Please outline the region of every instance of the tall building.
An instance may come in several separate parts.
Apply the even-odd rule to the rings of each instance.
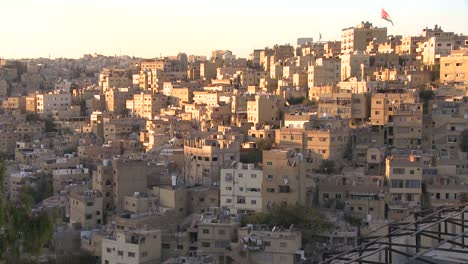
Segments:
[[[231,214],[243,214],[253,212],[257,212],[262,210],[262,192],[263,174],[262,170],[255,168],[254,164],[249,164],[237,163],[232,166],[221,169],[220,194],[220,206],[223,208],[228,208]]]
[[[240,145],[238,141],[229,139],[223,139],[224,135],[220,135],[218,139],[189,139],[184,141],[184,172],[185,182],[189,184],[201,184],[207,186],[220,183],[220,172],[223,167],[239,161],[240,157]]]
[[[130,116],[144,118],[148,119],[152,119],[159,115],[160,115],[161,109],[167,107],[168,101],[167,96],[161,93],[145,93],[141,92],[143,93],[133,95],[133,99],[126,100],[126,108],[129,112]]]
[[[341,54],[347,54],[352,53],[356,51],[366,51],[368,45],[371,41],[375,41],[377,43],[385,42],[387,38],[387,28],[378,28],[373,26],[372,23],[366,22],[362,22],[354,27],[346,28],[342,30],[341,41]]]
[[[274,205],[293,205],[300,204],[305,205],[306,201],[305,166],[305,161],[301,153],[296,153],[292,151],[276,149],[263,151],[263,174],[262,197],[262,204],[263,210],[267,210]]]

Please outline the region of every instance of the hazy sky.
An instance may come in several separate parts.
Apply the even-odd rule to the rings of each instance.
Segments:
[[[468,34],[468,0],[361,0],[352,1],[338,0],[247,0],[228,1],[198,0],[5,0],[0,0],[0,57],[9,58],[45,57],[80,57],[86,53],[97,53],[107,55],[122,54],[146,57],[156,57],[160,55],[173,55],[181,51],[191,54],[208,55],[214,49],[228,49],[241,56],[246,56],[254,49],[276,44],[295,43],[297,37],[313,37],[317,39],[320,31],[323,36],[322,40],[338,40],[342,28],[353,26],[362,21],[369,21],[380,27],[387,25],[389,34],[418,35],[425,26],[432,27],[436,24],[441,25],[444,30]],[[380,11],[382,7],[390,14],[395,24],[393,27],[387,22],[380,19]]]

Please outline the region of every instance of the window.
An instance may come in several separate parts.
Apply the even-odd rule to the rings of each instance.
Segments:
[[[226,203],[232,203],[232,199],[226,199]]]
[[[272,162],[270,161],[269,161],[265,163],[269,166],[272,166]]]
[[[404,186],[404,180],[397,180],[393,179],[392,181],[391,179],[391,188],[403,188]]]
[[[268,181],[269,180],[273,180],[273,175],[269,174],[267,176]]]
[[[123,251],[119,250],[118,252],[118,256],[123,256]]]
[[[204,234],[209,234],[209,229],[203,229],[202,232]]]
[[[403,174],[405,173],[405,169],[403,168],[393,168],[393,174]]]
[[[272,193],[276,192],[275,191],[275,189],[273,188],[267,188],[266,191]]]
[[[219,235],[225,235],[226,234],[226,230],[224,229],[219,229],[218,232]]]
[[[408,188],[420,188],[421,186],[420,180],[406,180],[405,187]]]
[[[371,155],[371,160],[376,160],[377,158],[377,156],[375,155]]]
[[[239,178],[243,178],[243,174],[241,173],[239,173],[238,176]]]
[[[141,257],[146,257],[148,254],[146,251],[141,253]]]
[[[251,174],[251,178],[257,178],[257,175],[255,174]]]
[[[436,199],[440,199],[440,193],[436,193]]]
[[[256,200],[251,200],[251,204],[253,205],[256,205]]]
[[[164,243],[162,243],[161,247],[164,249],[170,249],[170,244]]]
[[[106,252],[109,253],[111,252],[111,248],[106,248]]]
[[[133,258],[135,257],[135,253],[133,252],[128,252],[128,257]]]
[[[201,245],[203,247],[208,248],[212,245],[208,242],[202,242]]]
[[[264,241],[264,246],[266,247],[270,247],[271,246],[271,242],[269,241]]]
[[[445,199],[449,199],[449,195],[450,197],[449,193],[446,193],[445,195]]]
[[[280,242],[280,247],[283,248],[287,247],[287,242]]]

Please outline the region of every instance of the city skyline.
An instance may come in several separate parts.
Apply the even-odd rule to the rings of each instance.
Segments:
[[[401,0],[389,1],[364,1],[348,2],[335,0],[317,3],[298,0],[286,3],[275,1],[259,1],[252,3],[242,0],[233,5],[220,4],[210,0],[204,0],[194,3],[183,0],[167,3],[155,3],[145,0],[139,0],[128,4],[124,1],[85,1],[66,3],[55,0],[36,2],[29,0],[21,0],[12,2],[0,3],[0,9],[5,11],[0,20],[6,26],[1,29],[2,36],[7,36],[0,47],[0,57],[7,58],[62,57],[77,58],[85,54],[95,53],[111,56],[120,54],[146,58],[172,55],[182,51],[189,54],[208,55],[212,50],[227,49],[241,57],[246,57],[256,48],[289,43],[293,45],[298,37],[312,37],[318,41],[320,31],[323,40],[340,40],[341,29],[354,26],[362,21],[368,21],[379,27],[387,27],[389,35],[419,35],[424,27],[432,28],[436,23],[447,31],[468,34],[468,24],[459,22],[464,20],[468,5],[466,0],[452,1],[449,7],[439,0],[405,2]],[[385,9],[393,19],[395,26],[381,19],[380,14],[381,7]],[[329,13],[334,13],[331,20]]]

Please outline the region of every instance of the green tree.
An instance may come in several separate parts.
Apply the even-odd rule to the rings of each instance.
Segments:
[[[468,152],[468,129],[466,129],[462,132],[461,136],[461,140],[460,147],[462,152]]]
[[[41,250],[43,245],[50,241],[53,235],[54,225],[53,219],[46,211],[33,211],[32,208],[33,199],[28,193],[24,192],[20,193],[20,198],[18,202],[12,202],[7,200],[3,188],[3,184],[0,184],[0,260],[8,264],[12,263],[20,263],[25,259],[37,257]],[[0,164],[0,183],[3,183],[4,177],[5,166],[2,160]]]
[[[304,96],[300,97],[292,97],[288,99],[287,98],[287,102],[290,104],[288,105],[295,105],[302,104],[304,102],[305,98]]]
[[[315,209],[299,205],[274,205],[269,211],[256,213],[248,216],[243,220],[244,224],[259,224],[266,225],[270,227],[277,226],[288,227],[293,224],[297,228],[303,230],[307,230],[309,235],[316,235],[329,230],[334,226],[327,220],[325,216]]]
[[[336,169],[336,165],[334,160],[322,160],[322,162],[319,167],[318,171],[321,173],[326,174],[332,174],[334,173]]]
[[[434,99],[435,93],[431,90],[420,90],[419,95],[421,102],[422,100],[423,106],[423,113],[426,114],[429,112],[429,101]]]

